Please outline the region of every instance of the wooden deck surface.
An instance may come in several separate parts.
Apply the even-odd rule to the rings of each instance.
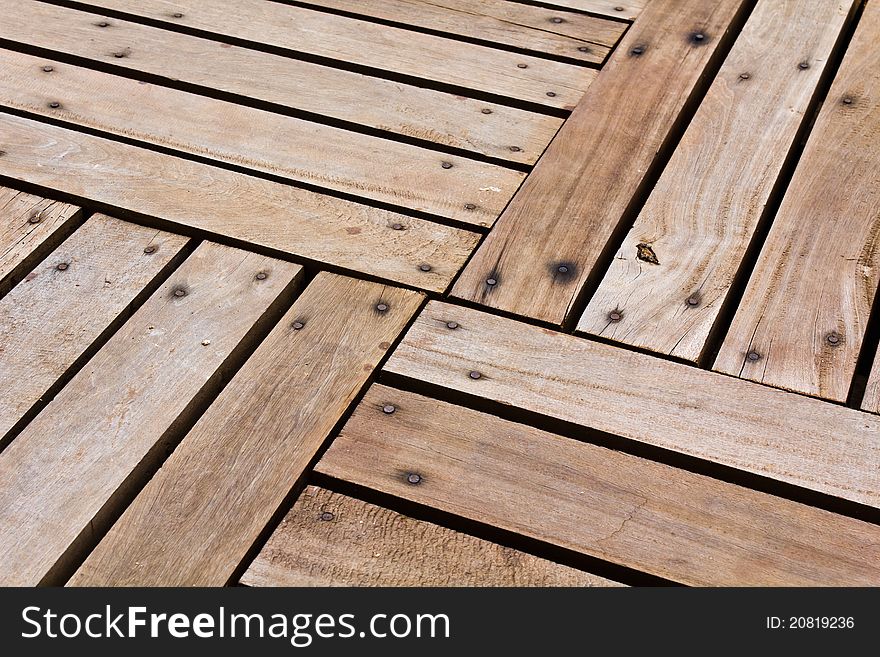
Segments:
[[[0,0],[0,585],[365,586],[880,585],[880,54],[880,0]]]

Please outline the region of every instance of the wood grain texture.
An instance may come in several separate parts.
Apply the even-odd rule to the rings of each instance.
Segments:
[[[376,366],[422,303],[419,293],[320,272],[232,380],[70,581],[75,585],[224,585],[231,576]],[[385,312],[377,309],[379,303],[387,305]]]
[[[245,573],[240,582],[249,586],[545,586],[619,586],[615,582],[437,525],[405,516],[396,512],[318,487],[308,486]]]
[[[444,291],[478,240],[476,234],[274,182],[14,116],[0,116],[0,141],[7,153],[0,158],[0,174],[6,176],[230,238],[435,291]],[[431,268],[426,272],[420,268],[423,263]]]
[[[56,574],[75,566],[80,552],[100,537],[120,505],[124,505],[151,468],[157,466],[192,401],[217,389],[225,360],[276,299],[290,289],[302,270],[296,265],[210,243],[203,243],[0,455],[0,581],[4,585],[34,585],[40,582],[56,583]],[[262,281],[255,277],[260,271],[269,275]]]
[[[396,73],[433,82],[558,108],[572,109],[595,76],[595,70],[527,55],[519,54],[299,7],[261,0],[90,0],[90,5],[286,49],[331,60],[364,66],[376,71]],[[130,44],[132,51],[137,52],[137,44]]]
[[[0,301],[0,372],[5,385],[0,386],[0,444],[5,435],[132,302],[154,278],[162,272],[187,242],[187,238],[124,222],[102,215],[94,215],[57,248]],[[150,254],[143,251],[148,247],[154,249]]]
[[[746,252],[832,50],[847,19],[848,4],[818,0],[761,0],[753,11],[652,192],[578,323],[577,330],[694,362],[700,358]],[[613,311],[621,316],[617,322],[608,318]]]
[[[880,355],[876,355],[873,366],[869,377],[861,406],[863,410],[876,413],[880,413]]]
[[[880,52],[876,47],[880,24],[880,5],[868,3],[815,124],[714,365],[716,370],[771,385],[837,401],[846,401],[880,276]]]
[[[534,163],[562,123],[562,119],[451,94],[351,72],[103,16],[27,0],[4,0],[4,19],[0,24],[0,37],[21,44],[78,56],[138,77],[146,75],[188,83],[384,131],[516,162]]]
[[[526,175],[510,169],[263,111],[1,49],[0,105],[206,157],[338,191],[473,224],[492,225]]]
[[[600,65],[626,29],[626,24],[578,13],[557,11],[549,8],[515,3],[504,0],[373,0],[367,3],[357,0],[307,0],[309,5],[465,37],[578,60]]]
[[[417,395],[383,387],[373,387],[317,466],[319,472],[688,585],[877,585],[880,581],[880,527],[618,452],[586,444]],[[418,484],[408,482],[409,473],[422,477]],[[381,408],[390,403],[397,409],[386,415]]]
[[[653,0],[622,40],[599,76],[480,247],[453,288],[454,296],[551,323],[561,324],[641,184],[652,162],[742,3],[738,0],[707,2],[699,0]]]
[[[0,186],[0,294],[8,290],[17,274],[21,275],[41,258],[56,242],[61,240],[69,230],[72,230],[81,213],[78,207]]]
[[[650,0],[541,0],[542,4],[593,13],[621,19],[632,20],[636,18]]]
[[[707,460],[880,509],[880,417],[649,356],[471,310],[432,301],[421,314],[384,368],[390,372],[633,440]],[[471,371],[482,373],[478,380],[468,376]],[[447,321],[459,324],[454,330],[447,328]]]

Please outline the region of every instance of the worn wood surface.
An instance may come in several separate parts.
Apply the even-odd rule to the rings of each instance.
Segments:
[[[255,177],[14,116],[0,115],[0,141],[7,153],[0,158],[0,174],[186,226],[291,254],[435,291],[443,291],[477,242],[476,234]]]
[[[422,303],[422,294],[321,272],[316,277],[220,395],[71,580],[76,585],[221,585],[227,582],[361,387]]]
[[[224,362],[252,327],[301,272],[299,266],[212,243],[203,243],[0,455],[0,581],[4,585],[34,585],[39,582],[56,583],[58,574],[76,566],[81,551],[89,548],[136,491],[142,477],[159,463],[180,422],[186,422],[187,411],[203,396],[213,394],[223,373]],[[262,281],[255,277],[261,272],[269,275]]]
[[[444,303],[430,302],[386,364],[387,371],[636,441],[682,453],[849,500],[880,508],[880,417],[665,360]],[[446,322],[457,322],[456,329],[449,329]],[[479,379],[470,378],[469,372],[479,372]]]
[[[819,0],[760,0],[740,35],[643,208],[578,323],[577,330],[695,362],[702,356],[710,333],[729,292],[830,55],[847,17],[848,4]],[[616,322],[608,318],[613,311],[622,317]]]
[[[615,582],[437,525],[405,516],[396,512],[318,487],[308,486],[245,573],[240,582],[250,586],[396,586],[618,586]]]
[[[485,240],[453,288],[454,296],[555,324],[561,324],[641,184],[648,169],[741,5],[741,0],[706,2],[699,0],[653,0],[622,40],[605,67]]]
[[[688,585],[877,585],[880,581],[880,527],[674,468],[519,425],[471,410],[390,388],[373,387],[317,466],[319,472],[436,508]],[[397,409],[391,415],[382,411],[389,403]],[[414,474],[421,478],[415,485],[408,480]]]
[[[0,370],[4,381],[16,384],[0,386],[0,445],[7,433],[111,324],[120,316],[151,281],[162,272],[187,242],[187,238],[120,221],[103,215],[94,215],[45,259],[0,301]]]
[[[598,14],[621,19],[631,20],[636,18],[650,0],[541,0],[542,4]]]
[[[880,413],[880,352],[878,352],[873,365],[862,401],[861,408],[866,411]]]
[[[300,7],[260,0],[92,0],[89,5],[119,11],[218,34],[366,67],[378,73],[394,73],[438,83],[558,108],[572,109],[595,76],[595,71],[584,67],[463,42]],[[136,57],[137,44],[127,44]]]
[[[880,276],[880,70],[880,52],[876,47],[880,24],[880,5],[868,2],[807,143],[714,365],[716,370],[760,382],[837,401],[846,401]]]
[[[372,128],[516,162],[534,163],[563,122],[559,118],[311,63],[103,16],[27,0],[4,0],[4,19],[0,24],[0,37],[30,47],[38,47],[82,57],[104,66],[110,65],[126,74],[171,79]]]
[[[346,193],[482,226],[491,225],[519,186],[526,174],[498,166],[267,112],[7,50],[0,50],[0,104],[13,108],[126,137],[136,139]],[[444,161],[453,165],[444,169]]]

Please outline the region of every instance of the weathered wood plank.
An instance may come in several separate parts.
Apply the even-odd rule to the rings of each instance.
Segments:
[[[557,11],[552,9],[501,0],[375,0],[367,3],[357,0],[308,0],[308,5],[342,11],[354,15],[383,20],[481,40],[597,64],[601,64],[624,32],[627,24],[578,13]]]
[[[743,3],[739,0],[706,3],[700,0],[653,0],[623,39],[596,80],[480,247],[453,288],[454,296],[555,324],[561,324],[641,184],[646,173],[722,38]]]
[[[386,365],[388,371],[650,445],[665,448],[880,509],[880,417],[673,362],[463,308],[433,301],[427,306]],[[469,377],[471,371],[481,373],[477,379]],[[449,329],[446,322],[457,322],[456,328]]]
[[[262,316],[273,320],[276,302],[288,303],[294,282],[302,270],[296,265],[211,243],[203,243],[23,431],[0,456],[0,581],[4,585],[34,585],[39,582],[56,583],[59,575],[72,568],[101,533],[161,458],[178,425],[203,397],[213,394],[219,386],[226,360]]]
[[[650,0],[541,0],[542,4],[572,9],[623,19],[632,20],[636,18]]]
[[[880,581],[880,527],[618,452],[586,444],[410,393],[374,386],[317,466],[319,472],[689,585],[877,585]],[[384,405],[394,405],[393,414],[383,412]]]
[[[216,400],[70,581],[76,585],[224,585],[232,575],[374,368],[423,302],[419,293],[320,272]]]
[[[880,350],[874,360],[873,367],[868,380],[861,406],[863,410],[876,413],[880,413]]]
[[[519,54],[299,7],[261,0],[90,0],[90,5],[286,49],[298,52],[435,82],[558,108],[572,109],[595,76],[595,70],[532,56]],[[137,57],[138,43],[126,44]]]
[[[619,586],[615,582],[437,525],[405,516],[393,511],[318,487],[308,486],[243,576],[240,582],[252,586]]]
[[[17,274],[22,274],[40,259],[56,242],[61,240],[74,226],[80,215],[80,207],[43,198],[5,187],[0,186],[0,294],[7,292]]]
[[[0,104],[13,108],[211,158],[335,190],[483,226],[491,225],[522,182],[526,174],[498,166],[233,104],[7,50],[0,50]],[[453,167],[443,168],[446,161]]]
[[[15,116],[0,115],[0,141],[7,153],[0,158],[0,174],[212,233],[434,291],[443,291],[477,242],[477,234],[195,162]]]
[[[161,273],[187,242],[186,238],[120,221],[103,215],[95,215],[57,248],[0,301],[0,371],[5,384],[0,389],[0,446],[9,431],[88,348],[120,315],[155,277]]]
[[[561,119],[455,95],[234,46],[227,44],[29,0],[4,0],[4,19],[0,24],[0,37],[32,47],[40,47],[85,58],[135,74],[144,73],[223,91],[385,131],[516,162],[534,163],[562,123]]]
[[[880,25],[880,5],[870,2],[865,8],[847,52],[818,117],[714,365],[716,370],[779,387],[838,401],[846,401],[880,276],[880,51],[876,48]]]
[[[580,320],[577,330],[692,361],[698,361],[729,292],[832,50],[847,19],[848,4],[819,0],[797,1],[761,0],[753,11],[667,166]],[[619,320],[609,320],[609,313],[618,313]]]

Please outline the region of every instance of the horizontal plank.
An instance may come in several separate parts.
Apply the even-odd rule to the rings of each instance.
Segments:
[[[227,358],[277,300],[289,302],[291,283],[302,273],[299,266],[212,243],[203,243],[130,319],[0,455],[0,581],[4,585],[31,586],[41,582],[57,584],[107,528],[150,471],[159,464],[180,423],[186,423],[198,400],[217,391]],[[261,272],[268,275],[262,280],[255,277]]]
[[[880,509],[880,417],[665,360],[467,309],[432,301],[421,314],[385,366],[387,371],[625,438],[710,461]],[[450,330],[446,322],[457,322]]]
[[[532,56],[509,52],[295,6],[258,0],[90,0],[89,5],[182,26],[366,67],[378,71],[400,74],[433,82],[558,108],[572,109],[596,75],[595,70]],[[139,50],[138,43],[126,43],[136,57]]]
[[[89,347],[129,306],[151,281],[165,269],[187,242],[187,238],[120,221],[103,215],[94,215],[57,248],[0,301],[0,370],[7,385],[0,388],[0,445],[9,431]]]
[[[654,188],[577,325],[577,330],[694,362],[701,358],[750,244],[833,49],[846,22],[848,5],[820,0],[791,2],[760,0],[756,6]],[[617,321],[608,320],[610,313],[617,313]],[[799,65],[808,60],[808,69]]]
[[[137,76],[144,74],[213,89],[383,131],[516,162],[534,163],[562,123],[562,119],[465,97],[373,77],[125,21],[28,0],[4,0],[4,19],[0,24],[0,38],[31,47],[38,47],[79,57]],[[124,48],[137,43],[136,57]]]
[[[418,293],[320,272],[240,370],[70,581],[75,585],[221,585],[226,584],[364,383],[422,303],[423,297]]]
[[[274,182],[14,116],[0,115],[0,141],[7,153],[0,158],[0,174],[6,176],[233,239],[430,290],[443,292],[478,240],[476,234]]]
[[[621,19],[634,20],[651,0],[541,0],[541,4],[593,13]]]
[[[714,364],[716,370],[774,386],[841,402],[847,399],[880,278],[880,50],[876,47],[880,28],[880,4],[867,3],[847,51],[821,109]]]
[[[615,582],[424,521],[417,520],[378,506],[310,485],[303,492],[240,580],[248,586],[492,586],[618,586]]]
[[[510,169],[233,104],[7,50],[0,50],[0,104],[5,106],[111,133],[246,167],[298,181],[464,222],[488,226],[493,223],[526,175]]]
[[[604,448],[589,445],[414,394],[377,386],[371,389],[316,468],[322,473],[684,584],[716,586],[771,585],[877,585],[880,581],[880,527]],[[387,405],[395,406],[394,413],[382,412]]]

